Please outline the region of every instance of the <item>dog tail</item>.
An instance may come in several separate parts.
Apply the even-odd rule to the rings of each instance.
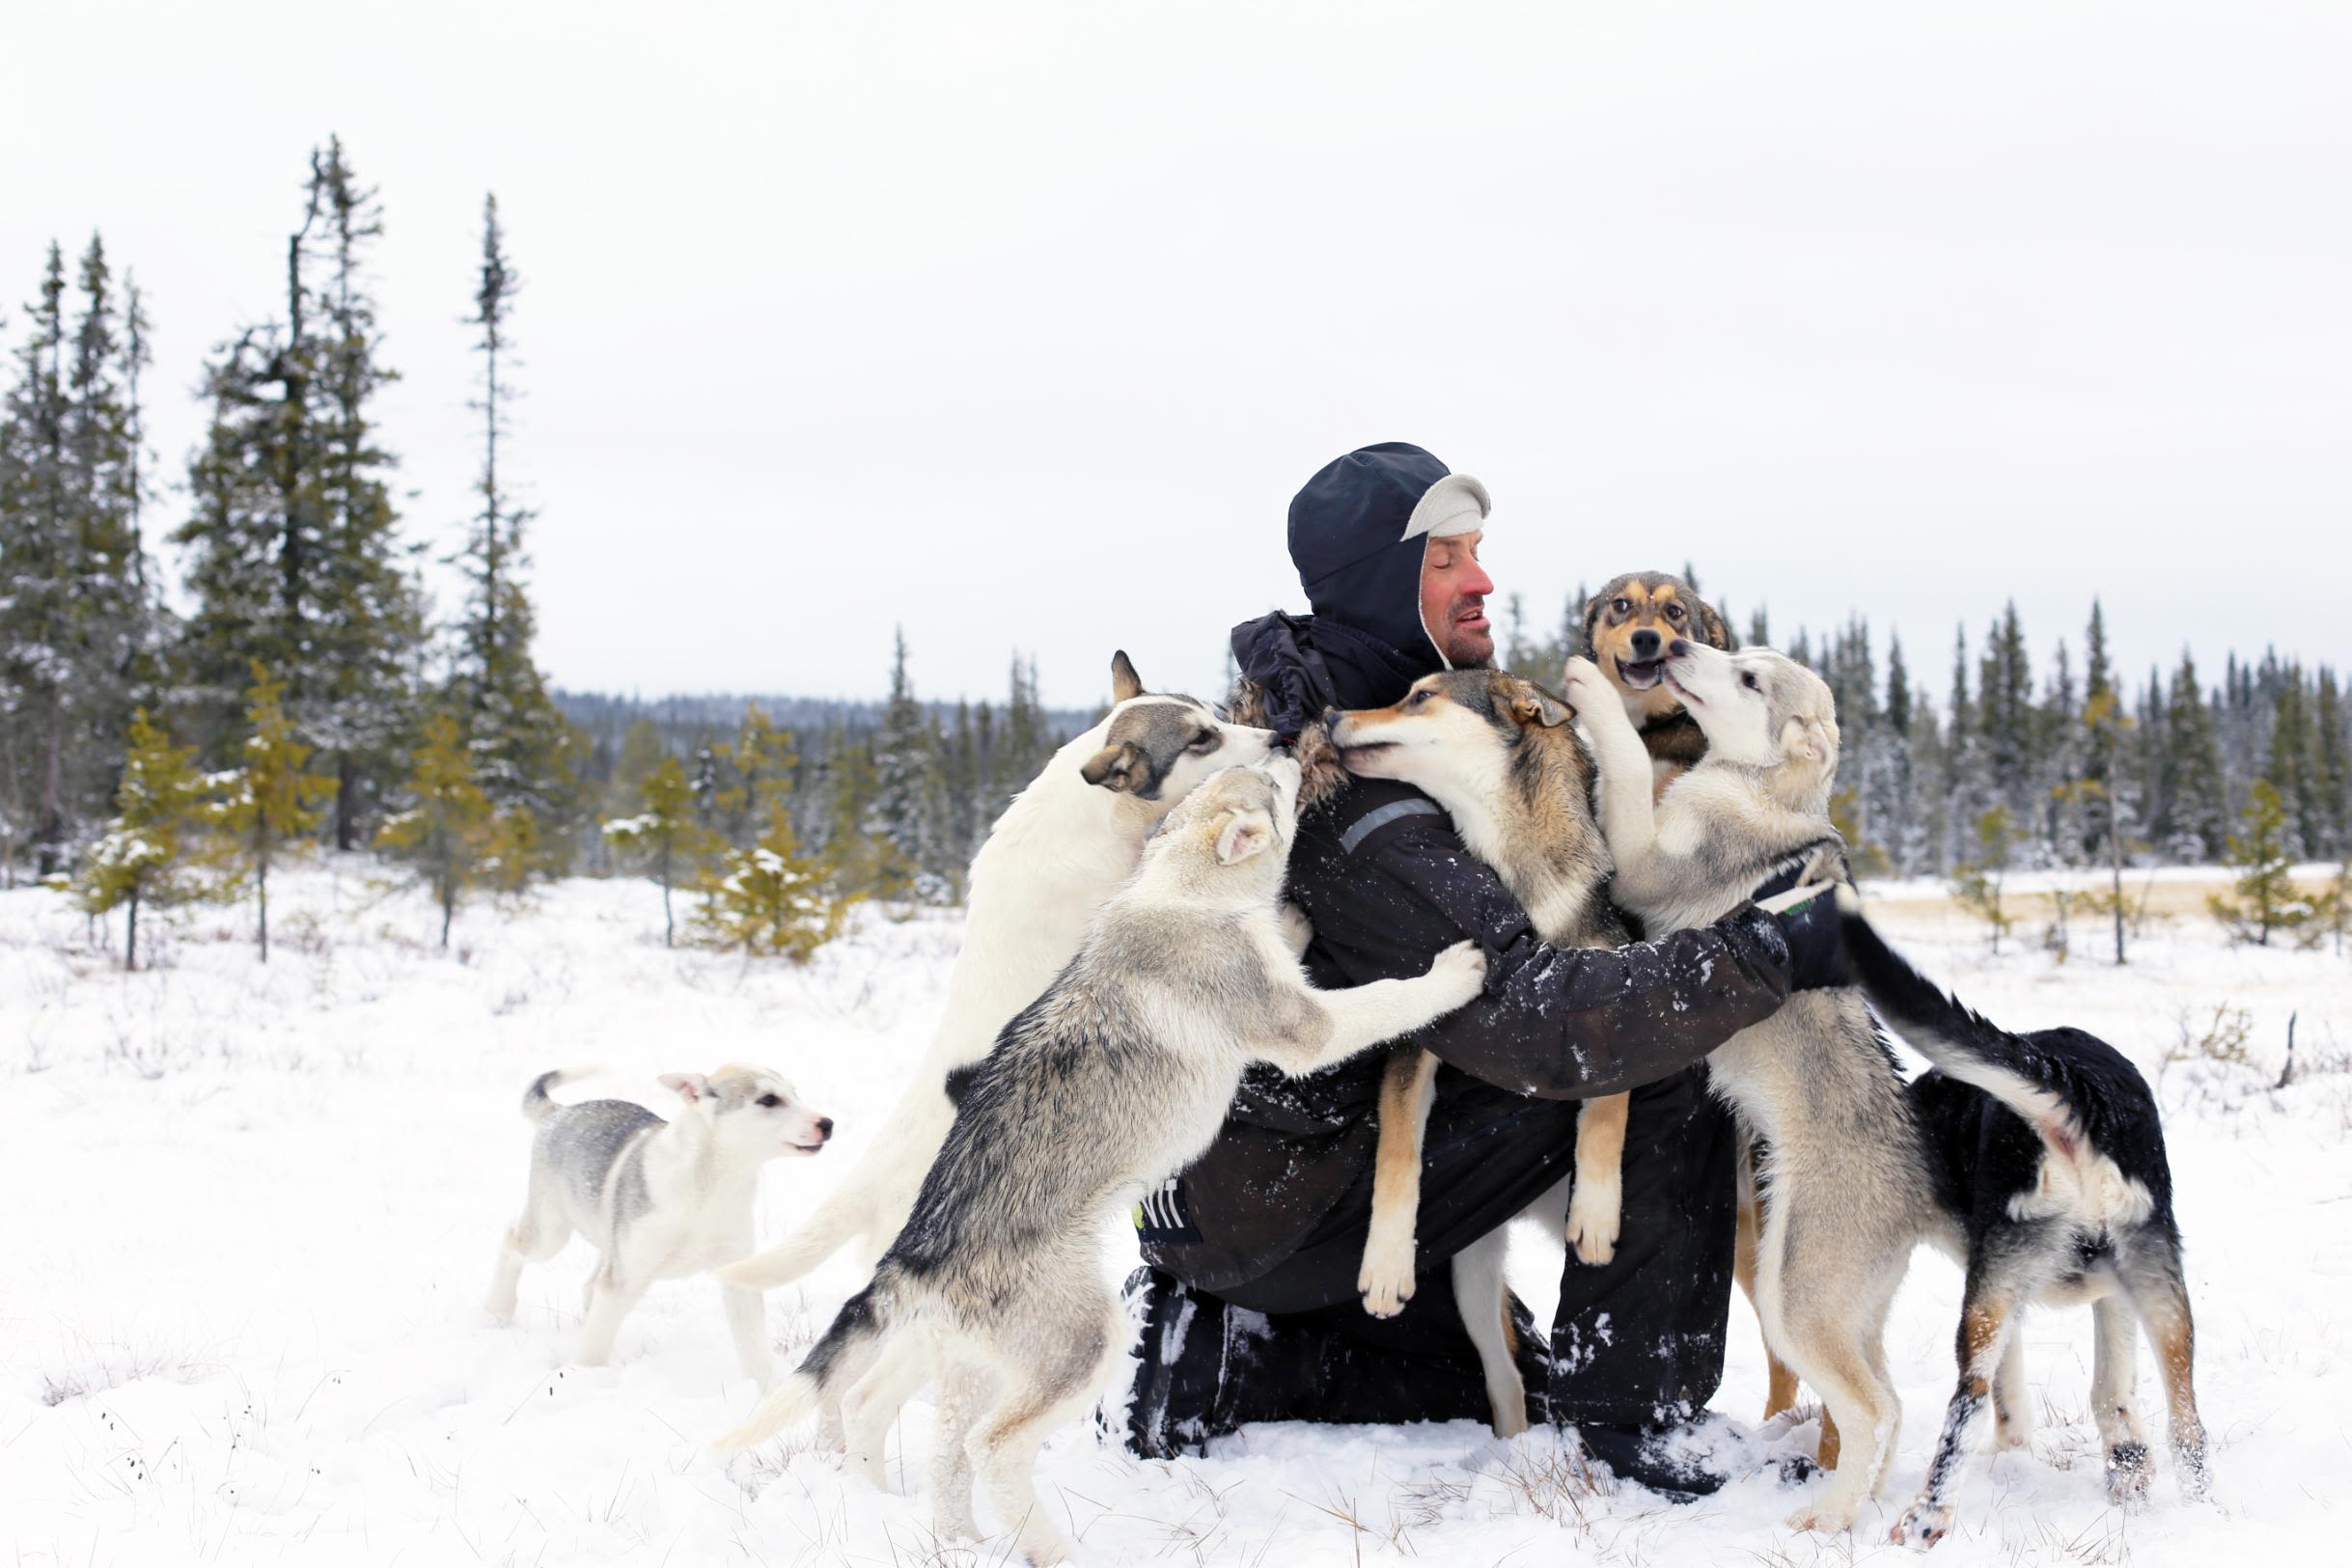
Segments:
[[[1944,1072],[1993,1096],[2024,1119],[2052,1150],[2070,1160],[2084,1148],[2085,1132],[2080,1114],[2047,1069],[2048,1063],[2028,1042],[1989,1022],[1931,982],[1887,945],[1862,915],[1859,900],[1849,885],[1840,885],[1837,895],[1844,953],[1854,978],[1878,1015],[1904,1039]]]
[[[767,1394],[743,1424],[718,1439],[713,1446],[724,1451],[747,1447],[806,1417],[842,1374],[844,1359],[867,1341],[889,1333],[886,1309],[892,1295],[888,1283],[879,1279],[849,1299],[790,1377]]]
[[[595,1069],[570,1068],[544,1072],[532,1082],[522,1098],[521,1111],[526,1119],[535,1123],[543,1121],[563,1108],[561,1104],[550,1097],[550,1090],[567,1083],[587,1076]]]

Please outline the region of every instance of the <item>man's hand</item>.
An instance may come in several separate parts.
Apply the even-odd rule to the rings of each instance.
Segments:
[[[1837,905],[1831,889],[1821,888],[1811,897],[1773,913],[1791,952],[1791,991],[1852,985],[1853,979],[1844,952]]]

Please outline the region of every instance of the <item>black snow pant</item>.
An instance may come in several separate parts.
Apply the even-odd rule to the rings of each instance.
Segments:
[[[1450,1257],[1514,1216],[1572,1169],[1577,1102],[1526,1099],[1448,1069],[1441,1071],[1425,1139],[1415,1295],[1397,1317],[1376,1320],[1364,1310],[1355,1286],[1370,1222],[1372,1172],[1369,1168],[1288,1258],[1264,1275],[1213,1296],[1148,1266],[1128,1281],[1145,1325],[1140,1363],[1128,1413],[1127,1446],[1149,1457],[1188,1452],[1249,1422],[1284,1420],[1375,1423],[1489,1417],[1479,1358],[1452,1302]],[[1512,1304],[1533,1421],[1650,1429],[1681,1423],[1705,1405],[1720,1384],[1735,1233],[1735,1128],[1698,1066],[1634,1092],[1626,1136],[1620,1236],[1611,1263],[1588,1266],[1569,1253],[1548,1345],[1515,1299]]]

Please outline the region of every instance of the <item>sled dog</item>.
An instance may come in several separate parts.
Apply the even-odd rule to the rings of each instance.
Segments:
[[[1327,715],[1327,734],[1351,773],[1413,784],[1447,810],[1469,851],[1493,867],[1529,914],[1539,936],[1553,946],[1620,947],[1629,938],[1606,893],[1611,863],[1590,802],[1591,767],[1563,702],[1531,682],[1498,671],[1471,670],[1424,676],[1394,706]],[[1371,1220],[1359,1285],[1373,1315],[1392,1316],[1412,1294],[1422,1146],[1439,1059],[1409,1046],[1395,1053],[1382,1081]],[[1565,1206],[1565,1240],[1586,1263],[1606,1263],[1614,1256],[1621,1210],[1621,1161],[1629,1097],[1621,1093],[1587,1100],[1578,1113],[1574,1175],[1532,1203],[1524,1214],[1559,1235]],[[1525,1386],[1510,1351],[1503,1270],[1508,1231],[1501,1226],[1452,1259],[1455,1302],[1481,1358],[1496,1436],[1514,1436],[1527,1428]]]
[[[1194,790],[1146,846],[1136,874],[1102,906],[1070,965],[1005,1029],[987,1059],[963,1076],[959,1106],[907,1221],[865,1289],[850,1299],[794,1373],[722,1444],[744,1446],[807,1415],[826,1394],[842,1395],[851,1469],[877,1480],[888,1414],[927,1375],[941,1390],[930,1490],[940,1537],[971,1537],[974,1472],[1018,1551],[1034,1563],[1060,1561],[1067,1547],[1035,1492],[1030,1470],[1043,1438],[1090,1405],[1128,1344],[1129,1329],[1102,1277],[1101,1226],[1109,1217],[1193,1160],[1215,1137],[1245,1066],[1261,1059],[1302,1076],[1430,1022],[1479,993],[1485,958],[1469,943],[1446,950],[1425,976],[1324,993],[1308,984],[1277,912],[1301,778],[1296,761],[1280,756],[1253,767],[1228,769]]]
[[[1819,1392],[1842,1441],[1832,1481],[1789,1517],[1792,1527],[1845,1530],[1879,1484],[1895,1441],[1900,1408],[1883,1361],[1883,1321],[1915,1243],[1945,1230],[1899,1074],[1858,992],[1832,988],[1795,994],[1775,1016],[1737,1034],[1709,1057],[1710,1083],[1765,1150],[1755,1298],[1768,1346]],[[1589,660],[1571,659],[1564,682],[1595,750],[1598,813],[1617,867],[1613,896],[1654,935],[1719,920],[1778,873],[1840,850],[1827,807],[1840,744],[1831,693],[1817,675],[1768,648],[1725,652],[1678,637],[1667,643],[1660,677],[1704,732],[1704,756],[1653,799],[1652,760],[1606,679]]]
[[[1946,1426],[1942,1474],[1896,1527],[1896,1538],[1930,1545],[1949,1524],[1949,1478],[1967,1421],[1989,1393],[2005,1444],[2022,1443],[2031,1423],[2010,1319],[2027,1300],[2091,1300],[2122,1284],[2149,1318],[2161,1360],[2176,1357],[2175,1436],[2191,1491],[2202,1490],[2201,1435],[2187,1389],[2188,1318],[2152,1103],[2126,1063],[2106,1051],[2095,1090],[2076,1093],[2057,1047],[2034,1052],[1993,1030],[1952,1032],[1955,1010],[1931,1008],[1884,962],[1872,968],[1868,926],[1846,923],[1860,974],[1923,1032],[1916,1043],[1941,1068],[1907,1087],[1854,987],[1798,993],[1771,1019],[1741,1032],[1710,1057],[1711,1080],[1767,1151],[1756,1278],[1758,1313],[1773,1350],[1821,1394],[1844,1440],[1830,1486],[1790,1517],[1795,1528],[1847,1529],[1883,1477],[1901,1414],[1882,1353],[1885,1313],[1917,1242],[1934,1243],[1969,1267],[1972,1311],[1962,1325],[1963,1393]],[[1600,776],[1598,812],[1617,865],[1616,897],[1659,931],[1715,920],[1779,868],[1817,865],[1838,845],[1826,810],[1840,742],[1830,692],[1820,678],[1769,648],[1727,654],[1679,639],[1669,645],[1664,674],[1707,735],[1706,756],[1652,803],[1647,756],[1619,708],[1584,708]],[[2111,1482],[2122,1496],[2144,1483],[2145,1452],[2126,1413],[2108,1413]],[[2100,1396],[2128,1393],[2128,1361],[2117,1365],[2114,1307],[2102,1320]],[[1598,671],[1581,659],[1567,673],[1570,701],[1607,690]],[[1978,1148],[1969,1128],[2000,1121],[2013,1136],[2006,1155]],[[2118,1109],[2133,1132],[2103,1144],[2094,1115]],[[2064,1031],[2078,1065],[2097,1057]]]
[[[945,1009],[934,1038],[876,1138],[836,1189],[784,1241],[724,1274],[729,1283],[769,1290],[802,1277],[854,1238],[866,1273],[902,1224],[955,1113],[946,1088],[950,1072],[982,1059],[1007,1022],[1041,993],[1076,951],[1093,911],[1133,872],[1146,839],[1191,789],[1219,769],[1259,761],[1269,754],[1272,732],[1223,722],[1207,706],[1189,697],[1148,693],[1123,650],[1112,660],[1114,707],[1103,721],[1063,746],[998,819],[971,865],[963,947],[951,977]]]
[[[2135,1322],[2150,1340],[2169,1407],[2171,1439],[2182,1494],[2196,1499],[2208,1491],[2204,1433],[2194,1392],[2194,1330],[2158,1107],[2143,1076],[2112,1045],[2072,1027],[2016,1035],[1992,1025],[1937,988],[1887,947],[1862,916],[1850,889],[1840,889],[1841,930],[1849,965],[1877,1014],[1938,1068],[1912,1082],[1908,1098],[1925,1132],[1934,1192],[1965,1240],[1966,1294],[1957,1340],[1958,1381],[1921,1496],[1895,1524],[1894,1540],[1925,1549],[1945,1535],[1953,1516],[1952,1495],[1969,1429],[1991,1392],[2003,1447],[2023,1444],[2029,1432],[2017,1318],[2029,1304],[2091,1304],[2095,1331],[2091,1402],[2102,1440],[2110,1499],[2123,1506],[2145,1499],[2151,1463],[2137,1409]]]
[[[1705,755],[1705,734],[1663,677],[1665,650],[1674,638],[1683,637],[1729,653],[1738,643],[1722,616],[1684,578],[1662,571],[1645,571],[1616,577],[1585,603],[1582,619],[1585,651],[1616,689],[1651,759],[1653,792],[1659,794]],[[1742,1137],[1738,1156],[1734,1273],[1752,1306],[1756,1301],[1755,1255],[1760,1226],[1756,1179],[1757,1151],[1751,1139]],[[1763,1416],[1766,1421],[1797,1408],[1798,1378],[1766,1345],[1768,1390]],[[1840,1448],[1836,1422],[1824,1410],[1817,1451],[1820,1464],[1834,1470]]]
[[[495,1322],[512,1322],[522,1267],[553,1256],[576,1230],[603,1252],[589,1287],[586,1321],[575,1356],[582,1365],[604,1365],[623,1321],[653,1280],[689,1277],[745,1257],[751,1251],[755,1203],[761,1168],[775,1157],[817,1155],[832,1135],[833,1121],[802,1106],[789,1082],[757,1066],[727,1065],[709,1074],[671,1072],[658,1080],[684,1103],[674,1121],[633,1103],[607,1099],[561,1105],[548,1092],[573,1075],[552,1070],[532,1082],[520,1105],[536,1127],[524,1211],[505,1235],[484,1309]],[[771,1384],[770,1355],[761,1298],[752,1290],[727,1284],[722,1300],[743,1372],[764,1389]]]

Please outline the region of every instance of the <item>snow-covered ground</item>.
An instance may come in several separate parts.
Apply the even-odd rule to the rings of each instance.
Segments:
[[[566,1366],[591,1253],[581,1242],[526,1279],[517,1326],[492,1329],[478,1314],[497,1238],[520,1196],[528,1136],[515,1103],[529,1077],[550,1065],[600,1061],[609,1072],[584,1090],[665,1101],[653,1075],[741,1059],[775,1065],[842,1127],[823,1159],[770,1167],[761,1232],[780,1232],[870,1139],[935,1017],[958,937],[952,918],[870,919],[806,969],[662,949],[657,892],[637,882],[564,884],[520,912],[468,908],[445,955],[424,902],[350,866],[282,877],[273,961],[257,963],[242,910],[203,910],[141,939],[158,967],[125,977],[60,897],[41,890],[0,894],[0,1554],[13,1563],[321,1562],[986,1563],[1002,1553],[933,1543],[921,1499],[864,1492],[818,1456],[771,1447],[722,1466],[702,1450],[751,1405],[707,1281],[656,1287],[603,1371]],[[2181,1504],[2161,1447],[2154,1504],[2129,1517],[2104,1504],[2089,1393],[2089,1312],[2037,1312],[2026,1329],[2040,1424],[2030,1450],[1972,1462],[1945,1561],[2183,1563],[2336,1560],[2352,1450],[2352,963],[2322,952],[2227,949],[2209,919],[2159,922],[2123,972],[2083,955],[2062,968],[2026,943],[1995,961],[1960,918],[1913,898],[1885,904],[1888,931],[1985,1011],[2021,1028],[2071,1021],[2108,1036],[2154,1076],[2171,1047],[2242,1007],[2251,1064],[2172,1063],[2161,1077],[2200,1326],[2199,1388],[2214,1440],[2215,1501]],[[1882,1531],[1920,1478],[1950,1381],[1957,1271],[1923,1252],[1898,1304],[1889,1344],[1906,1403],[1905,1438],[1874,1528],[1826,1541],[1783,1528],[1793,1497],[1760,1474],[1699,1504],[1673,1508],[1635,1489],[1597,1495],[1542,1437],[1496,1454],[1475,1426],[1255,1429],[1201,1463],[1139,1464],[1072,1428],[1048,1444],[1042,1489],[1093,1562],[1838,1562],[1898,1555]],[[789,1355],[855,1282],[838,1267],[771,1301],[770,1329]],[[1762,1362],[1743,1303],[1720,1407],[1745,1421],[1762,1403]],[[894,1473],[918,1486],[929,1422],[921,1404],[900,1423]],[[1812,1424],[1756,1436],[1757,1455],[1805,1446]],[[2297,1013],[2298,1078],[2277,1089],[2289,1013]],[[1545,1258],[1521,1256],[1523,1293],[1545,1299]]]

